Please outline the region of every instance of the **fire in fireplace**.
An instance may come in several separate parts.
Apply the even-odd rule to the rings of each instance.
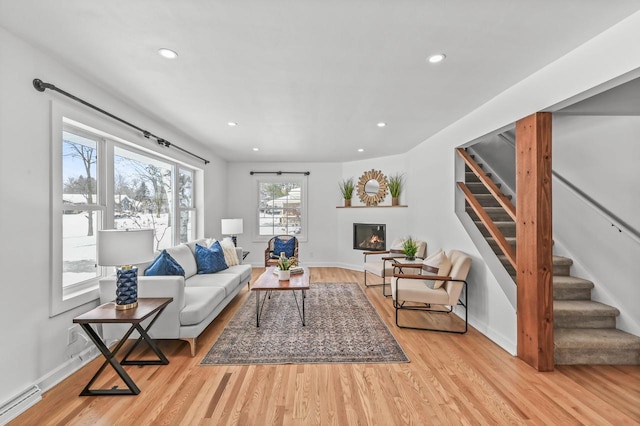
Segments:
[[[386,250],[386,224],[373,224],[353,223],[353,249],[360,250],[367,250],[382,251]]]

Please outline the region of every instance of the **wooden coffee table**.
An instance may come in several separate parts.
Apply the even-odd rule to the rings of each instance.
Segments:
[[[303,267],[303,273],[291,274],[290,280],[286,280],[280,281],[274,271],[276,267],[269,267],[254,283],[250,290],[256,293],[256,326],[260,327],[260,317],[264,307],[267,298],[272,291],[291,291],[294,297],[303,326],[305,326],[305,304],[306,292],[309,288],[310,278],[310,272],[308,268]],[[301,291],[301,303],[299,304],[296,294],[296,290]],[[260,292],[264,292],[262,302],[260,302]]]

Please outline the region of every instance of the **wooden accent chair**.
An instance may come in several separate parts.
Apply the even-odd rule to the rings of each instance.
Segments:
[[[275,244],[276,238],[278,238],[282,241],[286,242],[292,239],[295,240],[294,244],[294,248],[293,257],[299,260],[298,251],[298,241],[295,236],[287,235],[278,235],[271,238],[268,243],[267,247],[264,254],[265,260],[265,267],[276,266],[280,252],[276,253],[274,248]]]
[[[385,292],[386,284],[386,277],[392,277],[394,272],[394,268],[393,264],[395,260],[400,261],[405,257],[403,250],[404,239],[400,238],[396,238],[392,242],[389,250],[383,251],[364,251],[364,282],[365,286],[383,286],[383,295],[388,296],[392,295]],[[423,259],[426,255],[427,243],[419,240],[415,240],[418,247],[416,255],[416,259]],[[367,273],[375,275],[382,278],[382,283],[367,284]],[[418,272],[413,270],[409,272]]]
[[[421,273],[416,274],[398,273],[398,269],[404,266],[415,267],[415,264],[404,265],[395,263],[396,270],[391,287],[394,307],[396,312],[396,325],[401,328],[407,328],[465,334],[468,329],[467,296],[467,284],[466,280],[471,264],[471,257],[457,250],[451,250],[447,256],[440,250],[423,261]],[[464,308],[464,329],[425,328],[399,325],[398,314],[400,310],[426,311],[432,313],[449,314],[457,304]]]

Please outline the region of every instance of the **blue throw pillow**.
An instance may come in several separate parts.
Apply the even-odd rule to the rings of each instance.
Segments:
[[[279,257],[280,253],[284,252],[287,258],[294,256],[295,245],[295,241],[296,241],[295,237],[285,241],[277,237],[276,237],[274,241],[274,248],[273,252],[276,257]]]
[[[145,276],[153,276],[174,275],[178,275],[185,276],[185,271],[171,255],[164,249],[145,270],[144,273]]]
[[[205,274],[214,273],[228,268],[224,258],[224,254],[219,242],[215,241],[209,249],[198,244],[196,244],[195,251],[197,267],[197,274]]]

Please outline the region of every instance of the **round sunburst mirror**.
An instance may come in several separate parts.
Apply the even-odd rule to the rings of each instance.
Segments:
[[[357,193],[360,200],[368,206],[374,206],[383,201],[388,191],[388,185],[386,177],[381,171],[372,169],[372,170],[364,172],[362,176],[359,179],[357,187]]]

